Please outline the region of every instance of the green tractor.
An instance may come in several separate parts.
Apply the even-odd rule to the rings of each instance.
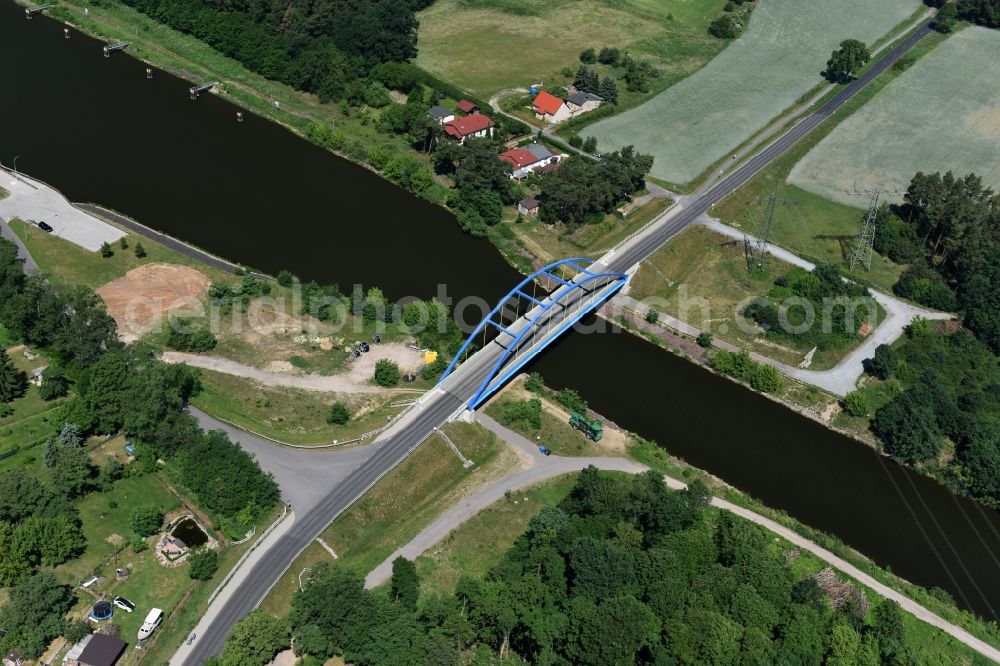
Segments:
[[[569,422],[572,427],[582,432],[590,439],[596,442],[601,440],[603,436],[602,424],[596,419],[592,420],[577,412],[573,412],[570,418]]]

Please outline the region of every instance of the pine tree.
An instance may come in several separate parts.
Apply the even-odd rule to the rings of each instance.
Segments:
[[[605,76],[600,82],[599,89],[597,94],[603,98],[607,102],[613,104],[617,104],[618,100],[618,93],[616,81],[612,76]]]
[[[80,428],[76,424],[70,423],[66,423],[60,433],[60,440],[63,446],[67,448],[78,448],[83,444],[83,439]]]
[[[9,357],[5,349],[0,348],[0,403],[8,403],[21,396],[25,393],[27,386],[27,378],[26,374],[15,367]]]
[[[146,255],[146,251],[141,242],[137,242],[134,249],[135,256],[138,258],[144,258]]]
[[[587,82],[589,69],[584,65],[580,65],[575,76],[573,85],[578,89],[584,90]]]
[[[399,555],[392,563],[392,571],[390,599],[399,603],[409,610],[415,611],[419,594],[419,581],[414,563]]]
[[[584,84],[582,87],[583,90],[590,93],[597,94],[599,87],[599,82],[598,75],[595,69],[591,69],[587,68]]]
[[[60,446],[54,436],[50,436],[46,442],[43,458],[45,466],[50,469],[55,467],[58,462],[60,450]]]

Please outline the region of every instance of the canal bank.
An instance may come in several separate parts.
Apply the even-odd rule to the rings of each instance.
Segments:
[[[520,279],[488,242],[462,234],[448,212],[413,197],[374,175],[289,134],[273,123],[249,115],[244,124],[235,123],[233,106],[212,95],[191,102],[185,82],[163,74],[146,80],[141,64],[127,57],[102,58],[97,43],[77,34],[65,41],[60,25],[40,18],[26,24],[14,3],[0,4],[0,53],[29,65],[8,72],[10,88],[31,91],[0,111],[4,161],[21,154],[18,166],[57,186],[73,200],[97,202],[218,255],[273,273],[288,267],[306,280],[382,286],[391,296],[434,294],[443,282],[454,298],[472,294],[493,302]],[[990,619],[1000,592],[1000,567],[993,553],[1000,549],[1000,525],[996,513],[954,496],[934,482],[887,461],[873,451],[635,337],[613,331],[603,335],[566,335],[535,366],[552,386],[578,388],[596,410],[768,504],[840,539],[918,585],[944,588],[962,605]]]

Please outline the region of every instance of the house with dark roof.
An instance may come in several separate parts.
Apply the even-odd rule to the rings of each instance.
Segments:
[[[479,112],[479,107],[473,102],[469,100],[464,99],[457,102],[457,109],[462,112],[468,115],[474,114]]]
[[[511,165],[512,169],[511,178],[516,179],[521,179],[540,168],[558,162],[561,156],[552,152],[546,145],[539,143],[533,143],[522,147],[518,147],[505,151],[499,155],[499,159]]]
[[[559,123],[571,117],[570,111],[564,100],[542,89],[533,100],[532,105],[536,118],[551,124]]]
[[[450,110],[440,106],[433,106],[427,111],[427,115],[437,121],[439,125],[443,125],[445,123],[455,119],[454,113]]]
[[[114,666],[125,650],[127,644],[118,637],[101,634],[94,634],[75,661],[81,666]]]
[[[531,197],[522,200],[518,202],[517,207],[518,212],[522,215],[531,216],[537,216],[538,214],[540,202],[537,198]]]
[[[443,124],[446,135],[462,144],[468,138],[477,138],[492,137],[494,130],[494,123],[490,117],[479,113],[453,119]]]
[[[565,100],[570,112],[571,117],[596,109],[603,102],[603,98],[595,94],[587,92],[574,90]]]

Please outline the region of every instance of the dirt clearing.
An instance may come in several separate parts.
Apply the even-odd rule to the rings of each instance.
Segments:
[[[173,264],[156,263],[133,269],[123,276],[99,288],[97,292],[105,302],[109,313],[117,323],[120,337],[127,342],[131,342],[154,328],[169,313],[203,313],[202,303],[210,285],[210,280],[206,275],[190,267]]]
[[[387,359],[397,363],[402,374],[415,373],[424,365],[422,352],[414,350],[401,343],[370,344],[370,351],[347,361],[347,373],[350,380],[359,384],[370,383],[373,379],[376,362],[382,359]]]

